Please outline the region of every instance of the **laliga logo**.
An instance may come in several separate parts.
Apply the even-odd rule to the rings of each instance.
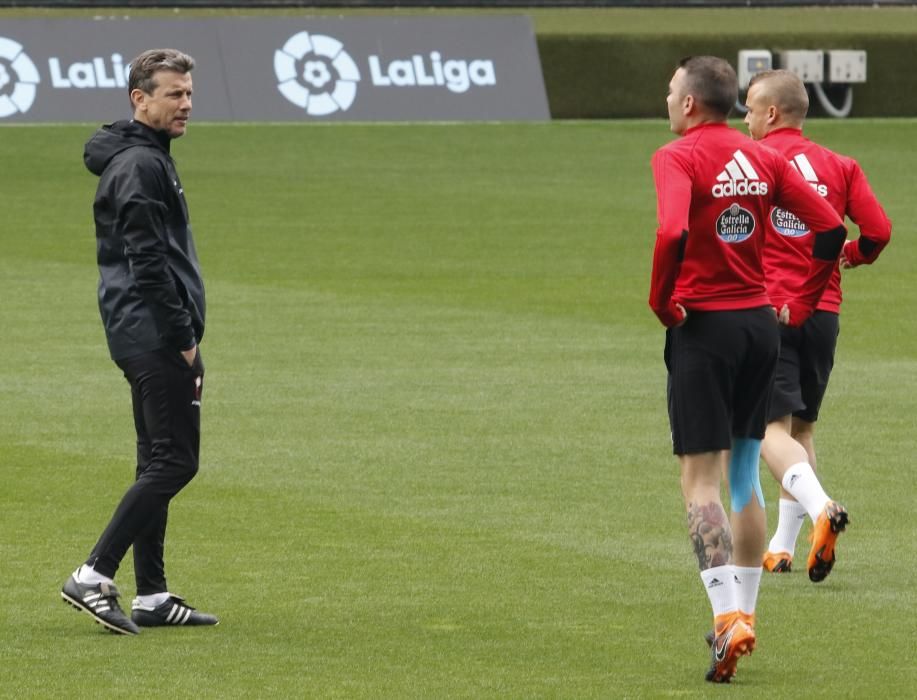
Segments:
[[[343,44],[332,37],[302,31],[292,36],[274,56],[274,68],[278,83],[278,88],[287,100],[305,110],[309,115],[324,116],[339,110],[345,111],[353,104],[360,75],[358,68],[347,52],[343,51]]]
[[[39,74],[35,65],[24,52],[20,44],[10,39],[0,37],[0,118],[4,118],[15,114],[19,112],[24,113],[28,111],[33,103],[36,95],[36,87],[40,80]]]

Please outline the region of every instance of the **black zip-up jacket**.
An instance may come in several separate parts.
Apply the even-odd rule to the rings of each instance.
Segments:
[[[194,244],[184,194],[170,152],[170,136],[136,121],[121,121],[101,127],[86,144],[84,154],[85,167],[100,178],[93,206],[97,241],[97,257],[100,274],[98,293],[100,311],[112,359],[119,360],[163,348],[187,351],[202,340],[204,332],[205,302],[204,288]]]

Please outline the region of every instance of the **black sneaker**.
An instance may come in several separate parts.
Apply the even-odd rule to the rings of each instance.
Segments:
[[[185,603],[183,598],[170,594],[170,598],[158,606],[154,607],[143,606],[138,599],[133,599],[131,620],[138,625],[144,627],[169,626],[173,625],[196,626],[216,625],[220,622],[215,616],[199,612]]]
[[[72,574],[64,584],[61,593],[63,600],[77,609],[86,612],[98,623],[114,633],[128,635],[134,635],[139,634],[140,630],[124,613],[120,607],[117,600],[120,595],[114,583],[86,584],[80,584]]]

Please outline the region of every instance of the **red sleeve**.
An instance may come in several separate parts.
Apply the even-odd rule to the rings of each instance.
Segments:
[[[657,228],[650,288],[649,305],[666,328],[676,325],[682,321],[682,315],[675,306],[676,301],[672,297],[684,250],[684,240],[688,231],[692,186],[690,173],[686,164],[670,152],[661,149],[654,154],[652,166],[657,196]]]
[[[848,173],[848,196],[846,206],[846,212],[849,217],[860,228],[860,236],[857,240],[848,242],[844,248],[845,256],[850,265],[870,264],[875,261],[890,239],[891,233],[891,223],[874,194],[861,168],[853,160]]]
[[[783,158],[779,157],[777,166],[783,172],[778,180],[778,191],[774,199],[778,205],[795,213],[815,234],[808,276],[794,299],[787,303],[790,311],[790,326],[800,327],[814,310],[833,274],[846,237],[846,230],[840,217],[826,200],[817,194],[795,169]]]

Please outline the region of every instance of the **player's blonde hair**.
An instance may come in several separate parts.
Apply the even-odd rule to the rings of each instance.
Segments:
[[[753,76],[749,84],[749,88],[757,84],[759,98],[767,104],[776,106],[784,121],[797,126],[801,126],[806,117],[809,105],[808,93],[803,82],[795,73],[781,69],[761,71]]]

